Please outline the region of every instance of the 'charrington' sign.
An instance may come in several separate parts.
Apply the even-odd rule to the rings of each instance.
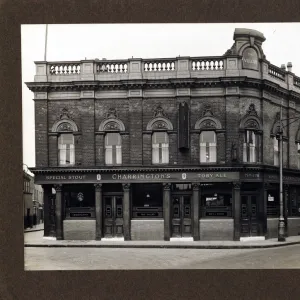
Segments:
[[[243,53],[242,60],[243,68],[249,69],[258,70],[258,56],[256,52],[253,48],[246,48]]]
[[[35,175],[35,182],[39,184],[55,184],[78,183],[110,183],[117,182],[115,183],[138,182],[180,182],[184,181],[189,182],[221,182],[226,181],[228,182],[239,179],[239,172],[179,172],[145,173],[141,172],[135,173],[119,173],[102,173],[72,174],[65,174],[61,175],[55,174],[50,175],[40,174]]]

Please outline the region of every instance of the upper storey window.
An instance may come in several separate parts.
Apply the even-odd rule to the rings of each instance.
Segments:
[[[76,124],[70,117],[67,109],[65,107],[60,116],[60,120],[54,123],[52,127],[52,132],[57,133],[58,135],[58,166],[71,166],[75,165],[75,141],[74,136],[75,132],[78,132],[78,128]]]
[[[74,135],[72,134],[60,134],[58,140],[58,148],[59,164],[60,166],[67,165],[74,165],[75,163],[75,154]]]
[[[167,117],[163,109],[160,105],[155,109],[154,116],[147,125],[146,130],[152,134],[152,164],[169,164],[169,132],[173,129],[173,125]]]
[[[115,108],[110,108],[107,114],[106,119],[102,121],[99,127],[99,131],[105,134],[104,142],[105,154],[105,164],[113,166],[114,165],[122,165],[122,139],[121,132],[125,132],[125,127],[123,122],[117,117],[117,113]]]
[[[122,154],[121,135],[118,133],[106,133],[105,138],[105,163],[108,165],[118,165],[122,164]]]
[[[206,163],[204,162],[213,163],[217,161],[216,148],[217,150],[216,135],[215,131],[202,131],[200,135],[200,163]]]
[[[217,163],[217,133],[222,131],[222,127],[220,121],[213,116],[212,108],[210,104],[204,104],[202,116],[195,124],[195,130],[200,131],[199,138],[199,160],[200,164],[211,163]]]
[[[243,163],[256,163],[261,161],[261,136],[262,132],[261,128],[262,128],[260,119],[258,118],[258,114],[255,108],[255,104],[250,104],[245,116],[241,121],[240,125],[240,129],[243,134]]]
[[[169,163],[169,141],[168,134],[165,132],[154,132],[152,136],[152,163],[155,164],[165,164]]]

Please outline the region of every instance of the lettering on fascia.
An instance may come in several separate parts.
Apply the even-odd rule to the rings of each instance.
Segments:
[[[226,178],[227,176],[227,174],[225,173],[206,173],[202,174],[198,174],[198,177],[201,178]]]
[[[113,174],[112,177],[113,180],[136,180],[153,179],[169,179],[171,178],[171,174],[167,173],[164,173],[160,174]]]
[[[59,175],[55,176],[46,176],[46,180],[81,180],[85,179],[86,176],[84,175],[67,175],[69,176],[63,175]]]

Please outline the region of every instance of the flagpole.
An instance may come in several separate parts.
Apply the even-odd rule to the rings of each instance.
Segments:
[[[46,24],[45,40],[45,46],[44,57],[44,61],[46,61],[47,57],[47,46],[48,32],[48,24]]]

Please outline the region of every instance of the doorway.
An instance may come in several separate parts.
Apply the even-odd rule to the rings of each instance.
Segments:
[[[258,196],[256,195],[241,195],[241,236],[244,237],[258,236],[259,235],[259,231],[258,210]]]
[[[191,196],[187,195],[183,195],[175,196],[177,195],[173,196],[172,195],[171,216],[171,237],[191,237],[192,235],[191,211]]]
[[[103,209],[104,219],[103,217],[104,222],[103,226],[104,230],[104,237],[107,238],[119,237],[123,237],[123,197],[121,196],[104,196],[104,211]]]

